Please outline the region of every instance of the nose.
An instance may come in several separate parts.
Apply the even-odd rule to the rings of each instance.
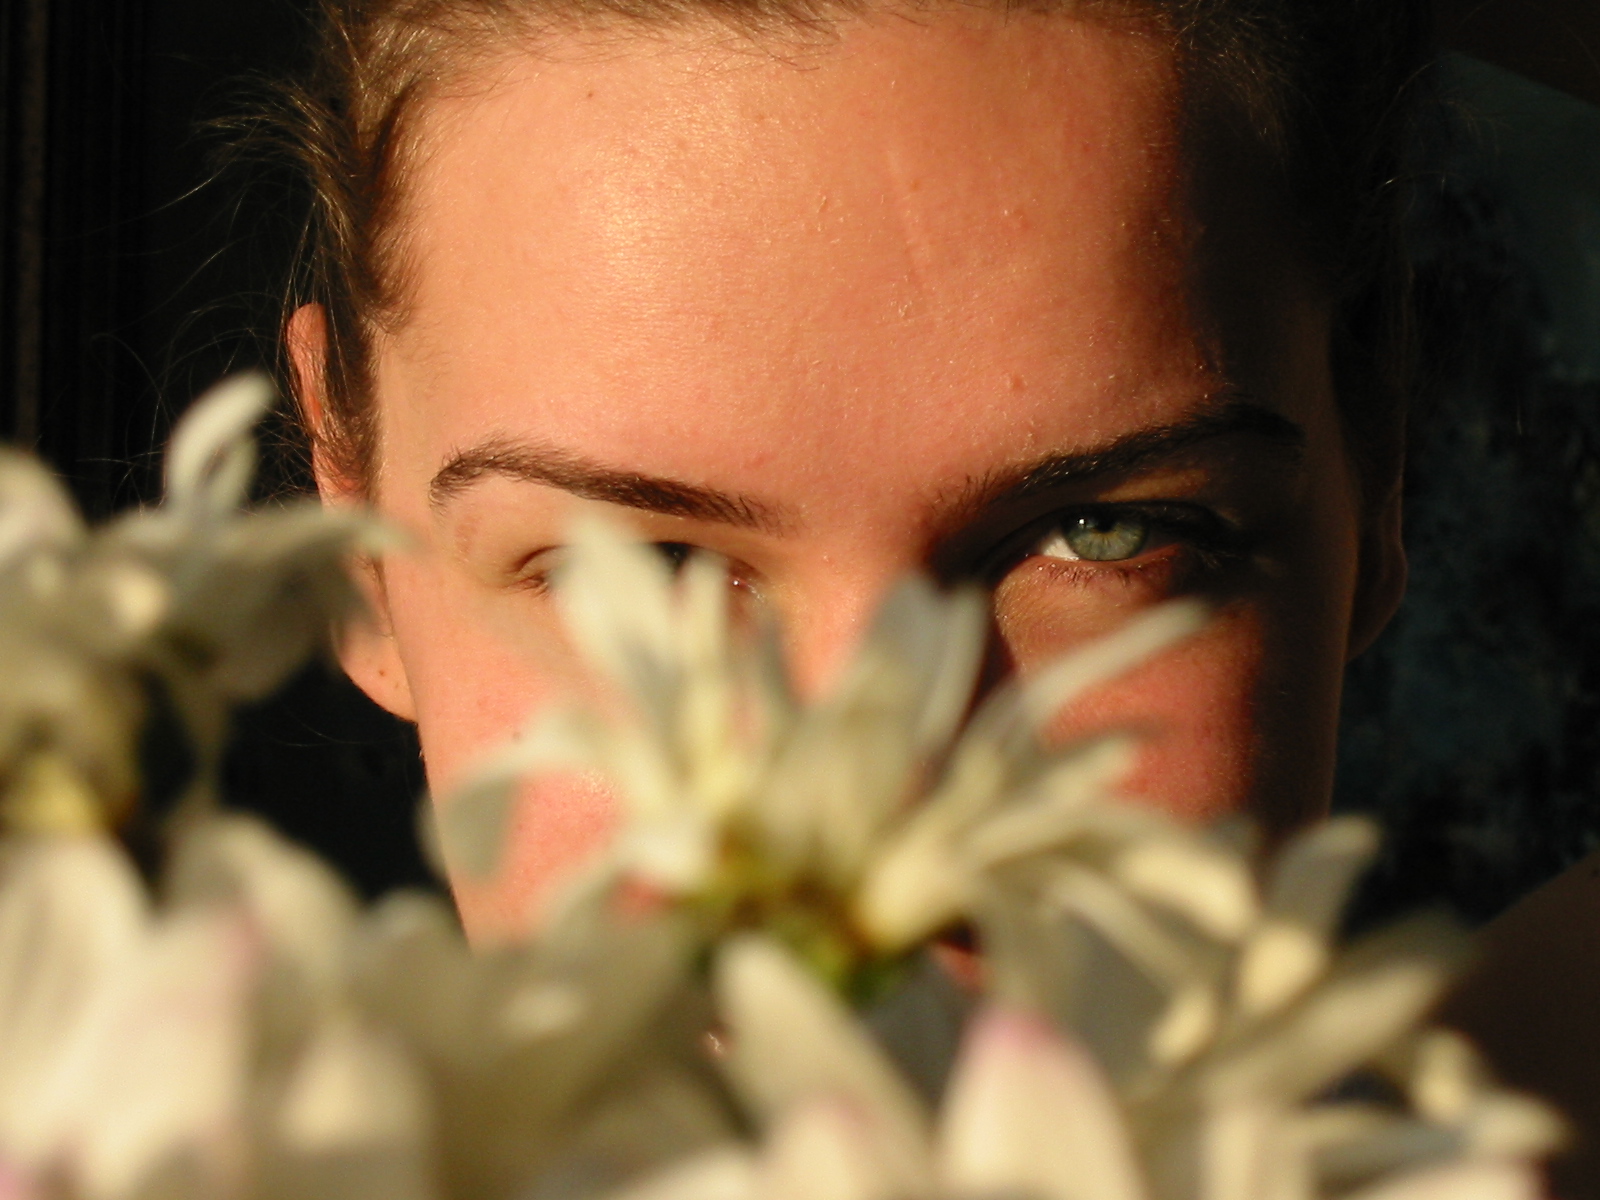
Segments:
[[[838,682],[869,633],[883,601],[898,581],[917,569],[917,564],[896,558],[847,562],[826,558],[784,588],[776,604],[783,624],[786,656],[791,677],[799,694],[809,701],[825,696]]]
[[[883,604],[893,589],[910,575],[932,575],[920,558],[885,555],[877,558],[864,557],[847,565],[831,559],[784,590],[774,606],[783,624],[786,660],[795,689],[804,700],[813,701],[826,696],[837,685],[873,629]],[[975,684],[975,701],[1016,672],[1018,666],[996,625],[990,606],[985,652]]]

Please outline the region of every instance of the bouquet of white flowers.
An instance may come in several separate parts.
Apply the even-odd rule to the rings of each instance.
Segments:
[[[558,588],[573,636],[621,696],[604,717],[576,706],[548,711],[440,811],[437,844],[459,871],[492,869],[514,789],[544,772],[603,771],[628,813],[621,833],[519,944],[474,953],[436,897],[398,894],[365,911],[331,870],[212,795],[228,704],[264,694],[297,666],[354,601],[341,560],[383,536],[369,520],[305,507],[243,514],[264,384],[243,381],[202,402],[173,441],[166,506],[88,532],[47,473],[19,456],[0,466],[0,1200],[277,1200],[937,1200],[1517,1200],[1539,1194],[1537,1159],[1558,1143],[1561,1123],[1540,1103],[1497,1089],[1467,1043],[1424,1019],[1462,959],[1465,939],[1444,921],[1422,917],[1341,947],[1339,913],[1377,843],[1367,822],[1341,818],[1302,833],[1263,865],[1239,828],[1195,829],[1114,799],[1137,745],[1122,733],[1047,748],[1038,731],[1064,703],[1193,629],[1197,611],[1169,607],[971,709],[985,628],[981,597],[910,580],[891,597],[843,683],[814,704],[794,695],[771,629],[735,627],[717,564],[692,558],[680,572],[602,527],[581,531]],[[160,878],[149,886],[109,831],[138,794],[137,743],[152,688],[168,698],[190,735],[200,769],[174,817]],[[935,961],[951,936],[979,946],[975,982],[959,984]]]

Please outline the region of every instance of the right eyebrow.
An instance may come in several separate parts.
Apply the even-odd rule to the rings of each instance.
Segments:
[[[1234,395],[1174,423],[1137,430],[1104,445],[1080,451],[1051,455],[1008,471],[993,473],[969,486],[957,507],[969,515],[1013,503],[1063,486],[1132,472],[1212,439],[1240,435],[1256,436],[1280,451],[1287,460],[1297,464],[1303,459],[1307,438],[1303,427],[1262,403]]]
[[[495,436],[452,455],[430,481],[428,491],[430,506],[437,512],[484,478],[497,477],[553,487],[579,497],[656,513],[776,533],[785,532],[791,525],[774,506],[752,497],[604,465],[561,450]]]

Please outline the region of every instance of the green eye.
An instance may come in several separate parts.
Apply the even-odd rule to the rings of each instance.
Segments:
[[[1148,519],[1133,513],[1106,512],[1069,517],[1038,543],[1035,553],[1044,557],[1097,562],[1113,562],[1131,559],[1144,550],[1151,538],[1151,525]]]

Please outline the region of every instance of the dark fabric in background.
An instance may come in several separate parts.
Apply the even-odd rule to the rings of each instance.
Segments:
[[[1410,235],[1422,316],[1424,386],[1411,422],[1406,503],[1406,538],[1412,569],[1406,602],[1379,644],[1348,673],[1338,792],[1339,806],[1379,813],[1390,831],[1389,851],[1369,889],[1367,910],[1375,915],[1442,896],[1471,919],[1487,918],[1600,843],[1600,155],[1600,109],[1475,60],[1452,56],[1439,72],[1439,107],[1413,158],[1416,203]]]
[[[1441,26],[1448,43],[1565,90],[1566,96],[1476,64],[1456,61],[1444,74],[1454,117],[1438,121],[1417,151],[1414,244],[1423,296],[1429,384],[1417,414],[1408,502],[1413,588],[1399,621],[1350,676],[1339,805],[1379,813],[1393,837],[1362,904],[1362,920],[1440,899],[1473,919],[1487,917],[1600,842],[1600,321],[1600,112],[1569,97],[1600,101],[1600,7],[1591,0],[1441,0]],[[292,69],[303,41],[307,0],[0,0],[0,436],[38,447],[97,516],[159,495],[157,450],[186,400],[230,370],[265,361],[259,335],[278,319],[272,287],[294,238],[298,199],[266,174],[242,200],[243,172],[220,171],[201,122],[240,110],[248,76]],[[367,892],[427,879],[411,830],[421,782],[414,736],[320,664],[273,701],[243,714],[226,781],[232,797],[335,858]],[[179,768],[157,747],[157,773]]]

